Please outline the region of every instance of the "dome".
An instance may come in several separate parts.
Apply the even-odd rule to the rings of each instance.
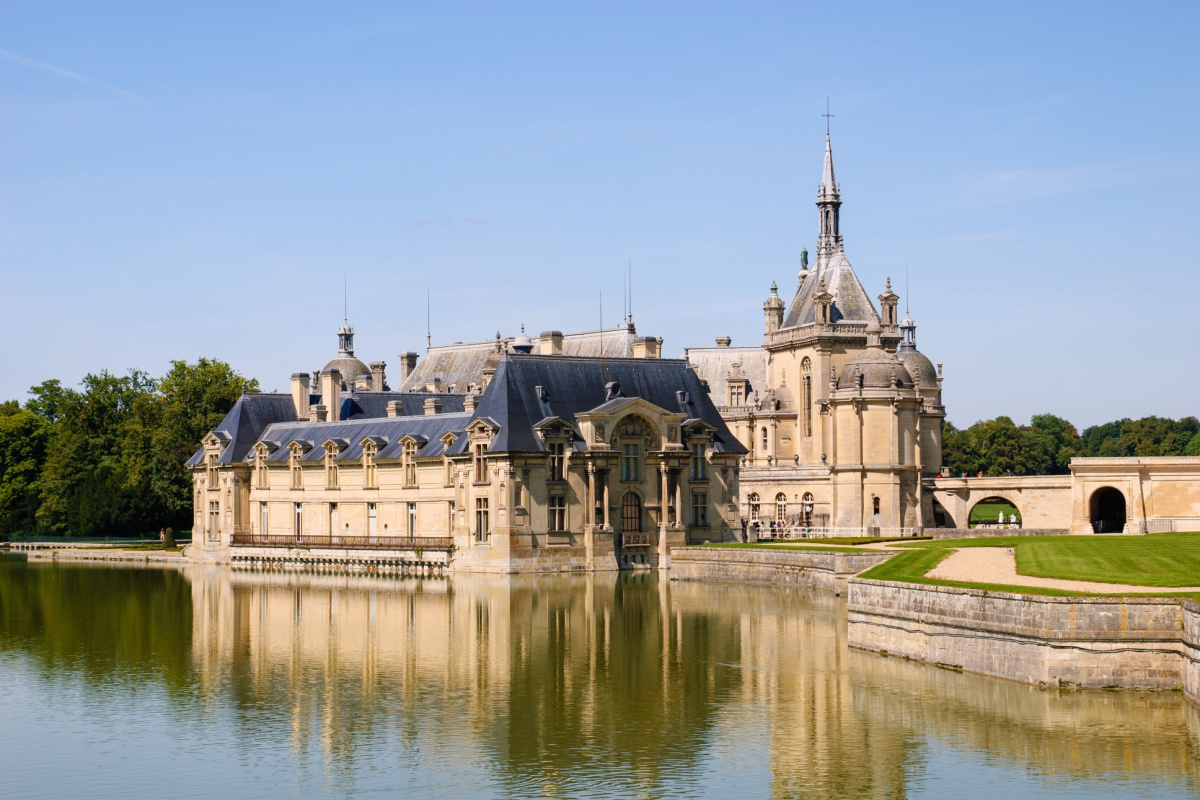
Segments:
[[[343,354],[326,364],[323,371],[338,370],[341,375],[343,387],[351,387],[356,379],[363,376],[371,377],[371,369],[360,360],[352,356]]]
[[[934,366],[927,357],[918,351],[914,346],[902,344],[898,350],[896,356],[906,369],[917,385],[923,390],[938,390],[937,374]]]
[[[857,388],[859,375],[863,378],[862,387],[867,388],[900,388],[911,389],[914,385],[911,375],[897,357],[881,349],[872,348],[851,359],[841,371],[837,384],[837,389]]]
[[[524,354],[530,354],[533,348],[533,341],[526,335],[523,330],[513,341],[511,346],[514,352]]]

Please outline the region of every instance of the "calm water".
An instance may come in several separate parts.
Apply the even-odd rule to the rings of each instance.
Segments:
[[[45,565],[0,561],[0,798],[413,796],[418,797],[969,797],[973,798],[1196,797],[1200,788],[1200,713],[1176,693],[1052,692],[849,650],[838,599],[805,590],[734,585],[674,584],[651,575],[403,580],[233,574],[221,568],[186,572]]]

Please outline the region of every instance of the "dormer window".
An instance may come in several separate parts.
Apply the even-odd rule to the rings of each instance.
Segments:
[[[707,448],[706,444],[697,442],[691,445],[692,456],[691,465],[691,480],[696,481],[703,481],[708,479],[706,454]]]
[[[744,387],[741,383],[729,385],[729,405],[734,406],[740,406],[744,404],[745,395],[744,394]]]
[[[338,465],[336,462],[337,449],[333,447],[327,447],[325,456],[326,488],[335,489],[339,487],[339,482]]]
[[[549,454],[549,481],[561,481],[565,480],[565,442],[550,442],[547,447]]]
[[[373,442],[367,441],[363,447],[363,484],[365,488],[377,488],[378,484],[377,479],[377,466],[375,462],[376,450],[376,446]]]
[[[256,453],[255,460],[256,482],[257,488],[264,489],[268,487],[268,480],[266,460],[266,453],[260,448]]]
[[[404,485],[407,487],[413,487],[417,486],[417,469],[415,461],[415,457],[417,449],[417,444],[413,441],[406,441],[403,446],[402,457],[404,476]]]

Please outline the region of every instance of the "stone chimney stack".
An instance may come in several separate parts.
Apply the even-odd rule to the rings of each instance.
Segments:
[[[657,337],[638,337],[633,340],[633,358],[655,359],[660,358],[661,352],[662,339]]]
[[[327,422],[327,407],[323,404],[318,404],[310,407],[309,420],[312,422]]]
[[[405,414],[402,402],[397,400],[393,400],[388,402],[386,406],[386,413],[387,417],[392,418],[402,416]]]
[[[424,401],[424,415],[435,415],[441,413],[442,407],[442,402],[440,398],[429,398]]]
[[[416,352],[411,351],[398,354],[400,361],[400,382],[403,383],[407,378],[416,368],[419,356]]]
[[[467,393],[463,399],[464,411],[468,413],[474,413],[474,412],[478,405],[479,395],[472,393]]]
[[[370,362],[371,376],[371,391],[376,392],[381,392],[385,391],[386,379],[385,373],[386,363],[381,361]]]
[[[303,373],[294,373],[291,377],[291,393],[296,413],[297,419],[304,420],[309,417],[310,391],[310,374]]]
[[[322,404],[326,409],[328,421],[339,421],[341,374],[337,369],[321,371],[320,378],[320,389]]]
[[[724,348],[730,347],[732,342],[731,337],[727,336],[720,336],[715,338],[715,342],[717,347]]]
[[[543,331],[539,337],[539,354],[548,355],[562,355],[563,351],[563,335],[561,331]]]

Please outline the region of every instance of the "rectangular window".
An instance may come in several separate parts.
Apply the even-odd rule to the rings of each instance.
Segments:
[[[328,457],[326,463],[327,488],[338,488],[339,484],[338,465],[332,461],[332,457]]]
[[[639,481],[639,469],[638,444],[622,444],[621,473],[621,481]]]
[[[553,531],[566,531],[566,498],[563,496],[553,496],[549,498],[548,517],[548,530]]]
[[[257,460],[257,469],[256,476],[258,488],[267,488],[268,484],[267,477],[267,469],[265,461],[265,458],[260,455]]]
[[[405,485],[409,487],[413,487],[417,486],[417,472],[415,463],[411,456],[406,456],[404,467],[405,473]]]
[[[268,510],[269,506],[265,501],[260,504],[260,535],[265,536],[269,534],[269,519]]]
[[[220,505],[219,501],[209,501],[208,529],[208,537],[209,541],[218,541],[220,530]]]
[[[298,456],[293,456],[291,460],[291,482],[292,488],[297,489],[302,488],[302,470]]]
[[[700,481],[707,480],[706,444],[700,443],[695,443],[691,445],[692,454],[691,469],[691,480],[696,481]]]
[[[691,525],[694,527],[708,527],[707,511],[708,505],[707,498],[707,494],[692,494],[691,515]]]
[[[377,488],[377,466],[374,459],[375,455],[375,451],[374,447],[364,448],[363,463],[363,484],[365,488]]]
[[[299,539],[303,536],[303,522],[302,503],[294,503],[293,531],[296,538]]]
[[[339,534],[338,511],[338,503],[330,503],[328,508],[329,514],[329,530],[331,536]]]
[[[367,532],[369,537],[373,537],[377,535],[377,508],[375,503],[368,503],[368,528]]]
[[[812,437],[812,380],[811,376],[805,376],[803,392],[804,398],[804,428],[806,437]]]
[[[409,538],[417,536],[417,506],[415,502],[409,502],[407,505],[407,529]]]
[[[490,532],[489,523],[488,502],[488,498],[476,498],[476,541],[487,541]]]
[[[743,404],[743,386],[739,384],[737,385],[729,386],[730,394],[730,399],[729,404],[732,406],[739,406]]]
[[[475,444],[474,457],[475,476],[474,479],[476,483],[487,483],[488,479],[485,456],[487,449],[487,444],[483,443]]]
[[[559,442],[554,442],[549,445],[549,481],[561,481],[565,480],[565,443]]]
[[[218,454],[209,454],[207,457],[207,481],[209,490],[215,490],[219,488],[219,481],[217,467]]]

